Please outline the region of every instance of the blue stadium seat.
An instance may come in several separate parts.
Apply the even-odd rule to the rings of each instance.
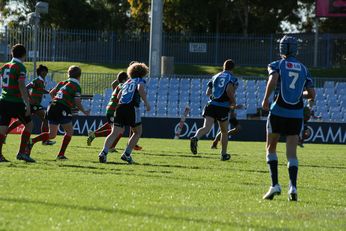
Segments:
[[[334,89],[334,81],[326,81],[324,84],[324,88],[327,89],[327,88]]]

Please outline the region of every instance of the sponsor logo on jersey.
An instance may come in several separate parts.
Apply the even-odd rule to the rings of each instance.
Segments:
[[[286,69],[291,70],[301,71],[301,65],[300,63],[290,62],[286,62]]]

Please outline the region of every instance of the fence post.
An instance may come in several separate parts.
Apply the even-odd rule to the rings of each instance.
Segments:
[[[54,29],[52,29],[53,40],[52,43],[52,61],[55,62],[56,60],[56,30]]]

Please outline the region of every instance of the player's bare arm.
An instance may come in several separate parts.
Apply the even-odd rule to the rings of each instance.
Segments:
[[[265,110],[269,110],[269,98],[271,94],[275,89],[277,85],[278,77],[279,79],[279,74],[276,72],[269,76],[268,82],[266,88],[265,95],[262,102],[262,108]]]
[[[114,92],[115,88],[119,85],[119,83],[118,79],[117,79],[113,81],[111,85],[112,85],[112,89]]]
[[[232,84],[228,84],[227,89],[226,88],[227,95],[229,99],[230,103],[230,108],[231,108],[235,109],[236,105],[235,92],[236,89],[234,85]]]
[[[147,99],[147,95],[145,91],[144,86],[143,84],[139,84],[138,89],[139,94],[143,101],[146,108],[146,111],[150,111],[151,108],[149,103]]]
[[[28,92],[25,84],[25,78],[20,78],[18,81],[19,88],[23,101],[26,106],[26,115],[29,116],[31,114],[30,107]]]
[[[74,100],[76,106],[83,114],[88,115],[89,115],[90,111],[91,110],[86,111],[83,106],[81,102],[81,99],[78,97],[77,96]]]

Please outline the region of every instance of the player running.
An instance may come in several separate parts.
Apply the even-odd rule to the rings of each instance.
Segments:
[[[228,136],[233,136],[239,133],[241,129],[241,124],[240,126],[239,122],[236,117],[235,109],[231,109],[230,112],[230,118],[229,122],[232,126],[233,127],[232,129],[228,131]],[[217,149],[218,142],[220,141],[221,136],[221,132],[219,132],[214,139],[212,145],[211,144],[211,149]],[[238,105],[239,109],[241,108],[241,105]]]
[[[24,125],[24,129],[21,134],[20,147],[17,156],[17,160],[23,160],[27,162],[36,162],[26,152],[27,145],[30,138],[33,125],[31,118],[30,102],[27,90],[25,85],[25,81],[27,72],[23,62],[26,56],[26,48],[21,44],[17,44],[12,47],[11,53],[13,57],[11,61],[3,65],[0,69],[0,73],[2,80],[2,92],[0,100],[0,162],[9,162],[2,154],[2,148],[10,122],[12,118],[18,118]]]
[[[110,122],[110,118],[114,119],[114,115],[117,102],[117,95],[120,90],[122,85],[128,78],[127,73],[123,71],[119,72],[116,79],[112,83],[112,87],[113,93],[110,101],[107,106],[106,110],[106,114],[107,122],[102,126],[96,130],[94,131],[90,131],[88,132],[87,145],[90,146],[93,141],[96,137],[106,137],[111,133],[112,129],[112,125],[113,121]],[[124,134],[120,133],[113,143],[111,147],[109,148],[109,152],[116,152],[116,151],[115,147],[123,135]],[[134,150],[140,150],[143,148],[137,145],[134,148]],[[131,135],[131,130],[130,133]]]
[[[289,184],[288,199],[291,201],[297,201],[297,178],[298,170],[297,147],[299,135],[303,128],[303,97],[313,99],[315,95],[313,84],[310,74],[305,66],[295,57],[297,53],[298,43],[295,37],[286,35],[280,41],[279,47],[280,51],[281,59],[270,63],[268,67],[269,77],[262,105],[264,110],[269,110],[267,122],[266,158],[269,169],[272,182],[268,192],[262,198],[272,200],[275,195],[281,195],[281,188],[278,181],[278,159],[276,151],[277,144],[281,135],[286,136],[286,155],[288,162]],[[274,101],[269,108],[269,97],[275,89]]]
[[[43,65],[38,65],[40,66],[36,69],[37,75],[37,76],[39,76],[29,83],[26,87],[29,91],[29,98],[31,110],[31,113],[37,115],[40,119],[42,122],[41,128],[41,132],[48,132],[48,122],[45,118],[45,111],[41,103],[44,94],[48,94],[49,93],[45,88],[45,78],[48,73],[48,69],[47,67]],[[18,119],[11,123],[7,131],[7,134],[17,127],[23,123]],[[41,143],[44,145],[52,145],[56,143],[57,142],[53,141],[48,140],[44,142]]]
[[[227,154],[228,136],[228,128],[229,112],[230,108],[234,108],[236,105],[235,95],[235,91],[238,85],[238,80],[233,75],[232,71],[234,67],[234,62],[230,58],[224,62],[223,67],[223,71],[215,75],[211,79],[208,84],[208,88],[205,94],[211,98],[205,107],[203,113],[204,119],[204,123],[203,127],[199,128],[196,133],[191,139],[190,144],[190,149],[193,154],[197,154],[197,143],[200,138],[209,132],[213,125],[215,120],[217,120],[221,131],[221,141],[222,147],[220,159],[223,161],[229,160],[232,156],[229,154]]]
[[[57,156],[57,160],[65,160],[69,159],[65,155],[65,151],[71,140],[73,134],[72,115],[72,108],[76,107],[82,112],[86,115],[89,115],[89,111],[86,111],[83,107],[81,103],[81,89],[80,85],[81,69],[76,66],[70,66],[68,70],[68,80],[60,82],[49,92],[52,97],[52,102],[49,106],[47,112],[47,118],[49,122],[49,139],[54,139],[58,132],[59,124],[65,130],[65,134],[63,140],[59,153]],[[35,138],[31,140],[29,147],[30,150],[37,141]]]
[[[130,126],[133,132],[132,136],[130,137],[126,148],[124,152],[121,157],[122,160],[127,162],[130,164],[135,163],[131,155],[133,149],[137,143],[142,133],[142,129],[140,111],[139,107],[141,99],[143,100],[145,106],[147,111],[150,111],[150,106],[146,96],[145,87],[145,80],[143,79],[148,73],[148,67],[144,63],[140,63],[136,62],[129,66],[127,70],[127,73],[130,79],[126,82],[124,84],[119,94],[118,93],[119,102],[117,106],[114,121],[112,128],[112,132],[105,140],[103,150],[99,154],[99,161],[104,164],[107,160],[107,156],[109,149],[116,138],[120,134],[124,132],[124,126]]]

